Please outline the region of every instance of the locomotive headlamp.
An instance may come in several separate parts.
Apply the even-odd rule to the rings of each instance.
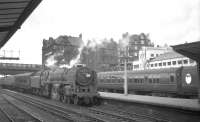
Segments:
[[[186,74],[185,79],[186,83],[189,84],[191,83],[192,79],[191,74],[187,73],[189,74]]]
[[[90,77],[91,75],[87,73],[86,76],[86,77]]]

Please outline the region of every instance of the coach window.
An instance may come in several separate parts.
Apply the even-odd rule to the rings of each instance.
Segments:
[[[155,67],[157,67],[157,63],[155,63]]]
[[[141,79],[138,79],[138,83],[141,83],[142,82]]]
[[[149,83],[152,83],[152,79],[149,79]]]
[[[157,77],[156,82],[159,83],[159,78],[158,79]]]
[[[107,78],[107,80],[110,84],[112,82],[111,78]]]
[[[120,79],[118,78],[116,78],[116,82],[119,83],[120,81]]]
[[[163,62],[163,66],[166,66],[166,62]]]
[[[141,83],[144,83],[144,79],[141,79]]]
[[[128,80],[129,84],[131,81],[131,79],[129,77]]]
[[[114,79],[110,77],[110,82],[113,83],[114,81]]]
[[[159,66],[162,66],[162,63],[159,63]]]
[[[101,81],[99,82],[104,82],[104,78],[103,78],[99,80]]]
[[[134,83],[134,78],[133,79],[132,77],[131,82]]]
[[[172,75],[170,75],[170,81],[173,82],[174,82],[174,76]]]
[[[144,81],[147,82],[148,78],[149,77],[145,76]]]
[[[151,64],[151,67],[153,67],[153,64]]]
[[[154,77],[153,82],[154,83],[156,83],[156,79]]]
[[[176,61],[173,61],[172,64],[175,65],[176,65]]]
[[[123,81],[123,79],[121,77],[119,81],[121,84]]]
[[[104,81],[106,83],[108,83],[108,80],[105,76]]]
[[[134,79],[134,82],[137,83],[137,79]]]
[[[169,67],[171,64],[171,62],[168,62]]]
[[[183,60],[184,65],[185,64],[188,64],[188,60],[186,59],[187,60]]]
[[[137,83],[138,79],[134,79],[134,82]]]
[[[139,82],[140,83],[142,83],[142,79],[140,77]]]

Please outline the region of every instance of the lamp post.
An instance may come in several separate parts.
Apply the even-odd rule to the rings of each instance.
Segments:
[[[125,48],[125,56],[124,60],[125,58],[124,62],[125,60],[124,65],[124,95],[128,95],[128,89],[127,76],[127,45]]]

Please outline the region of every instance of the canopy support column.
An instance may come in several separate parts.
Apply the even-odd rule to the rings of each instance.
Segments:
[[[199,79],[198,84],[198,100],[200,104],[200,61],[198,61],[197,64],[198,75]]]

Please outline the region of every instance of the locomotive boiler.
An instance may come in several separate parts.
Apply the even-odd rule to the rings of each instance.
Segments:
[[[75,67],[71,69],[63,69],[47,70],[42,72],[40,78],[41,76],[41,82],[42,90],[43,94],[52,98],[53,99],[58,99],[64,102],[78,104],[91,104],[96,103],[98,102],[98,98],[99,96],[97,92],[97,77],[96,72],[86,67]]]

